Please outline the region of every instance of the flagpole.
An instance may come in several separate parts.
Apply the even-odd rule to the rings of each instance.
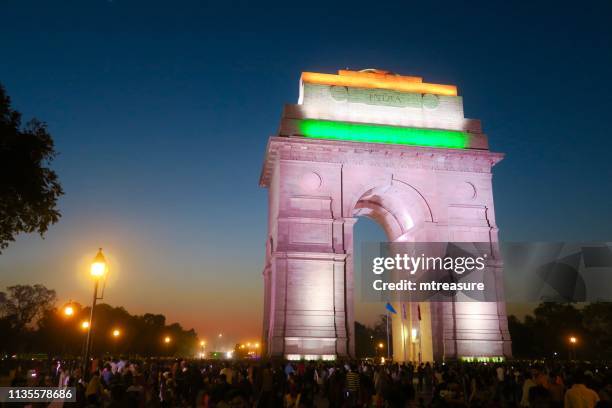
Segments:
[[[387,359],[390,359],[390,341],[389,324],[389,317],[390,319],[389,311],[387,311],[386,327],[387,333]]]
[[[418,333],[419,349],[418,358],[419,366],[422,362],[422,344],[421,339],[422,339],[421,318],[421,313],[420,304],[417,304],[418,320]]]

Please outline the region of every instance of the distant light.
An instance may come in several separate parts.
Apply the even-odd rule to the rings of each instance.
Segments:
[[[226,353],[226,357],[229,359],[231,359],[233,355],[233,351],[229,351]]]
[[[84,329],[88,329],[90,325],[88,321],[83,321],[81,324],[81,328]]]
[[[218,337],[221,338],[222,337],[222,333],[219,333]]]
[[[255,343],[254,347],[255,345],[255,348],[259,348],[260,344],[259,343]]]
[[[112,333],[113,336],[115,337],[119,337],[121,334],[120,330],[116,329],[114,329]]]
[[[417,330],[418,329],[414,328],[411,330],[411,334],[412,342],[415,343],[416,343],[417,339]]]
[[[382,349],[383,347],[384,349],[384,345],[382,342],[378,344],[378,347]]]
[[[570,343],[575,344],[577,343],[577,338],[575,336],[571,336],[569,339]]]
[[[203,339],[201,342],[200,340],[200,346],[203,347],[204,347],[206,343],[205,342]]]
[[[168,336],[167,335],[164,339],[165,344],[166,343],[170,343],[171,342],[171,338]]]
[[[64,313],[66,316],[70,316],[74,315],[74,308],[71,306],[66,306],[64,309]]]

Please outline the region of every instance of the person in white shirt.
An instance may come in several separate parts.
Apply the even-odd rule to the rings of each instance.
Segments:
[[[532,379],[534,376],[531,370],[527,372],[525,382],[523,383],[522,392],[522,397],[520,402],[520,406],[523,407],[529,407],[529,393],[530,389],[536,386],[536,382]]]

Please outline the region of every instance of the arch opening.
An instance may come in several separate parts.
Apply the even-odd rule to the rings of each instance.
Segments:
[[[415,188],[405,183],[392,180],[389,184],[368,189],[357,199],[353,208],[352,216],[357,218],[357,226],[353,231],[353,252],[355,256],[355,267],[363,274],[367,273],[365,268],[361,268],[361,246],[366,242],[414,242],[424,238],[427,223],[432,221],[429,205]],[[390,318],[390,342],[386,339],[380,343],[385,344],[384,350],[376,350],[376,355],[387,357],[387,352],[391,352],[395,361],[410,361],[419,362],[433,359],[433,348],[431,333],[430,305],[422,302],[411,302],[409,297],[398,294],[382,294],[380,302],[368,302],[364,300],[354,303],[357,319],[379,326]],[[355,279],[355,285],[358,292],[370,281],[366,279]],[[362,352],[363,340],[358,338],[356,333],[355,344],[357,353]],[[397,313],[391,316],[386,312],[385,305],[389,301]],[[371,224],[376,224],[385,234],[378,234]],[[359,218],[367,218],[371,222],[360,223]],[[374,330],[375,335],[380,337],[381,333]],[[363,233],[369,234],[369,236],[359,236]]]

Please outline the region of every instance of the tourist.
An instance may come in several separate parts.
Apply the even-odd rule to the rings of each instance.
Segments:
[[[564,401],[564,408],[594,408],[600,399],[596,392],[585,385],[585,377],[583,371],[578,370],[573,374],[572,379],[573,385],[566,391]]]

